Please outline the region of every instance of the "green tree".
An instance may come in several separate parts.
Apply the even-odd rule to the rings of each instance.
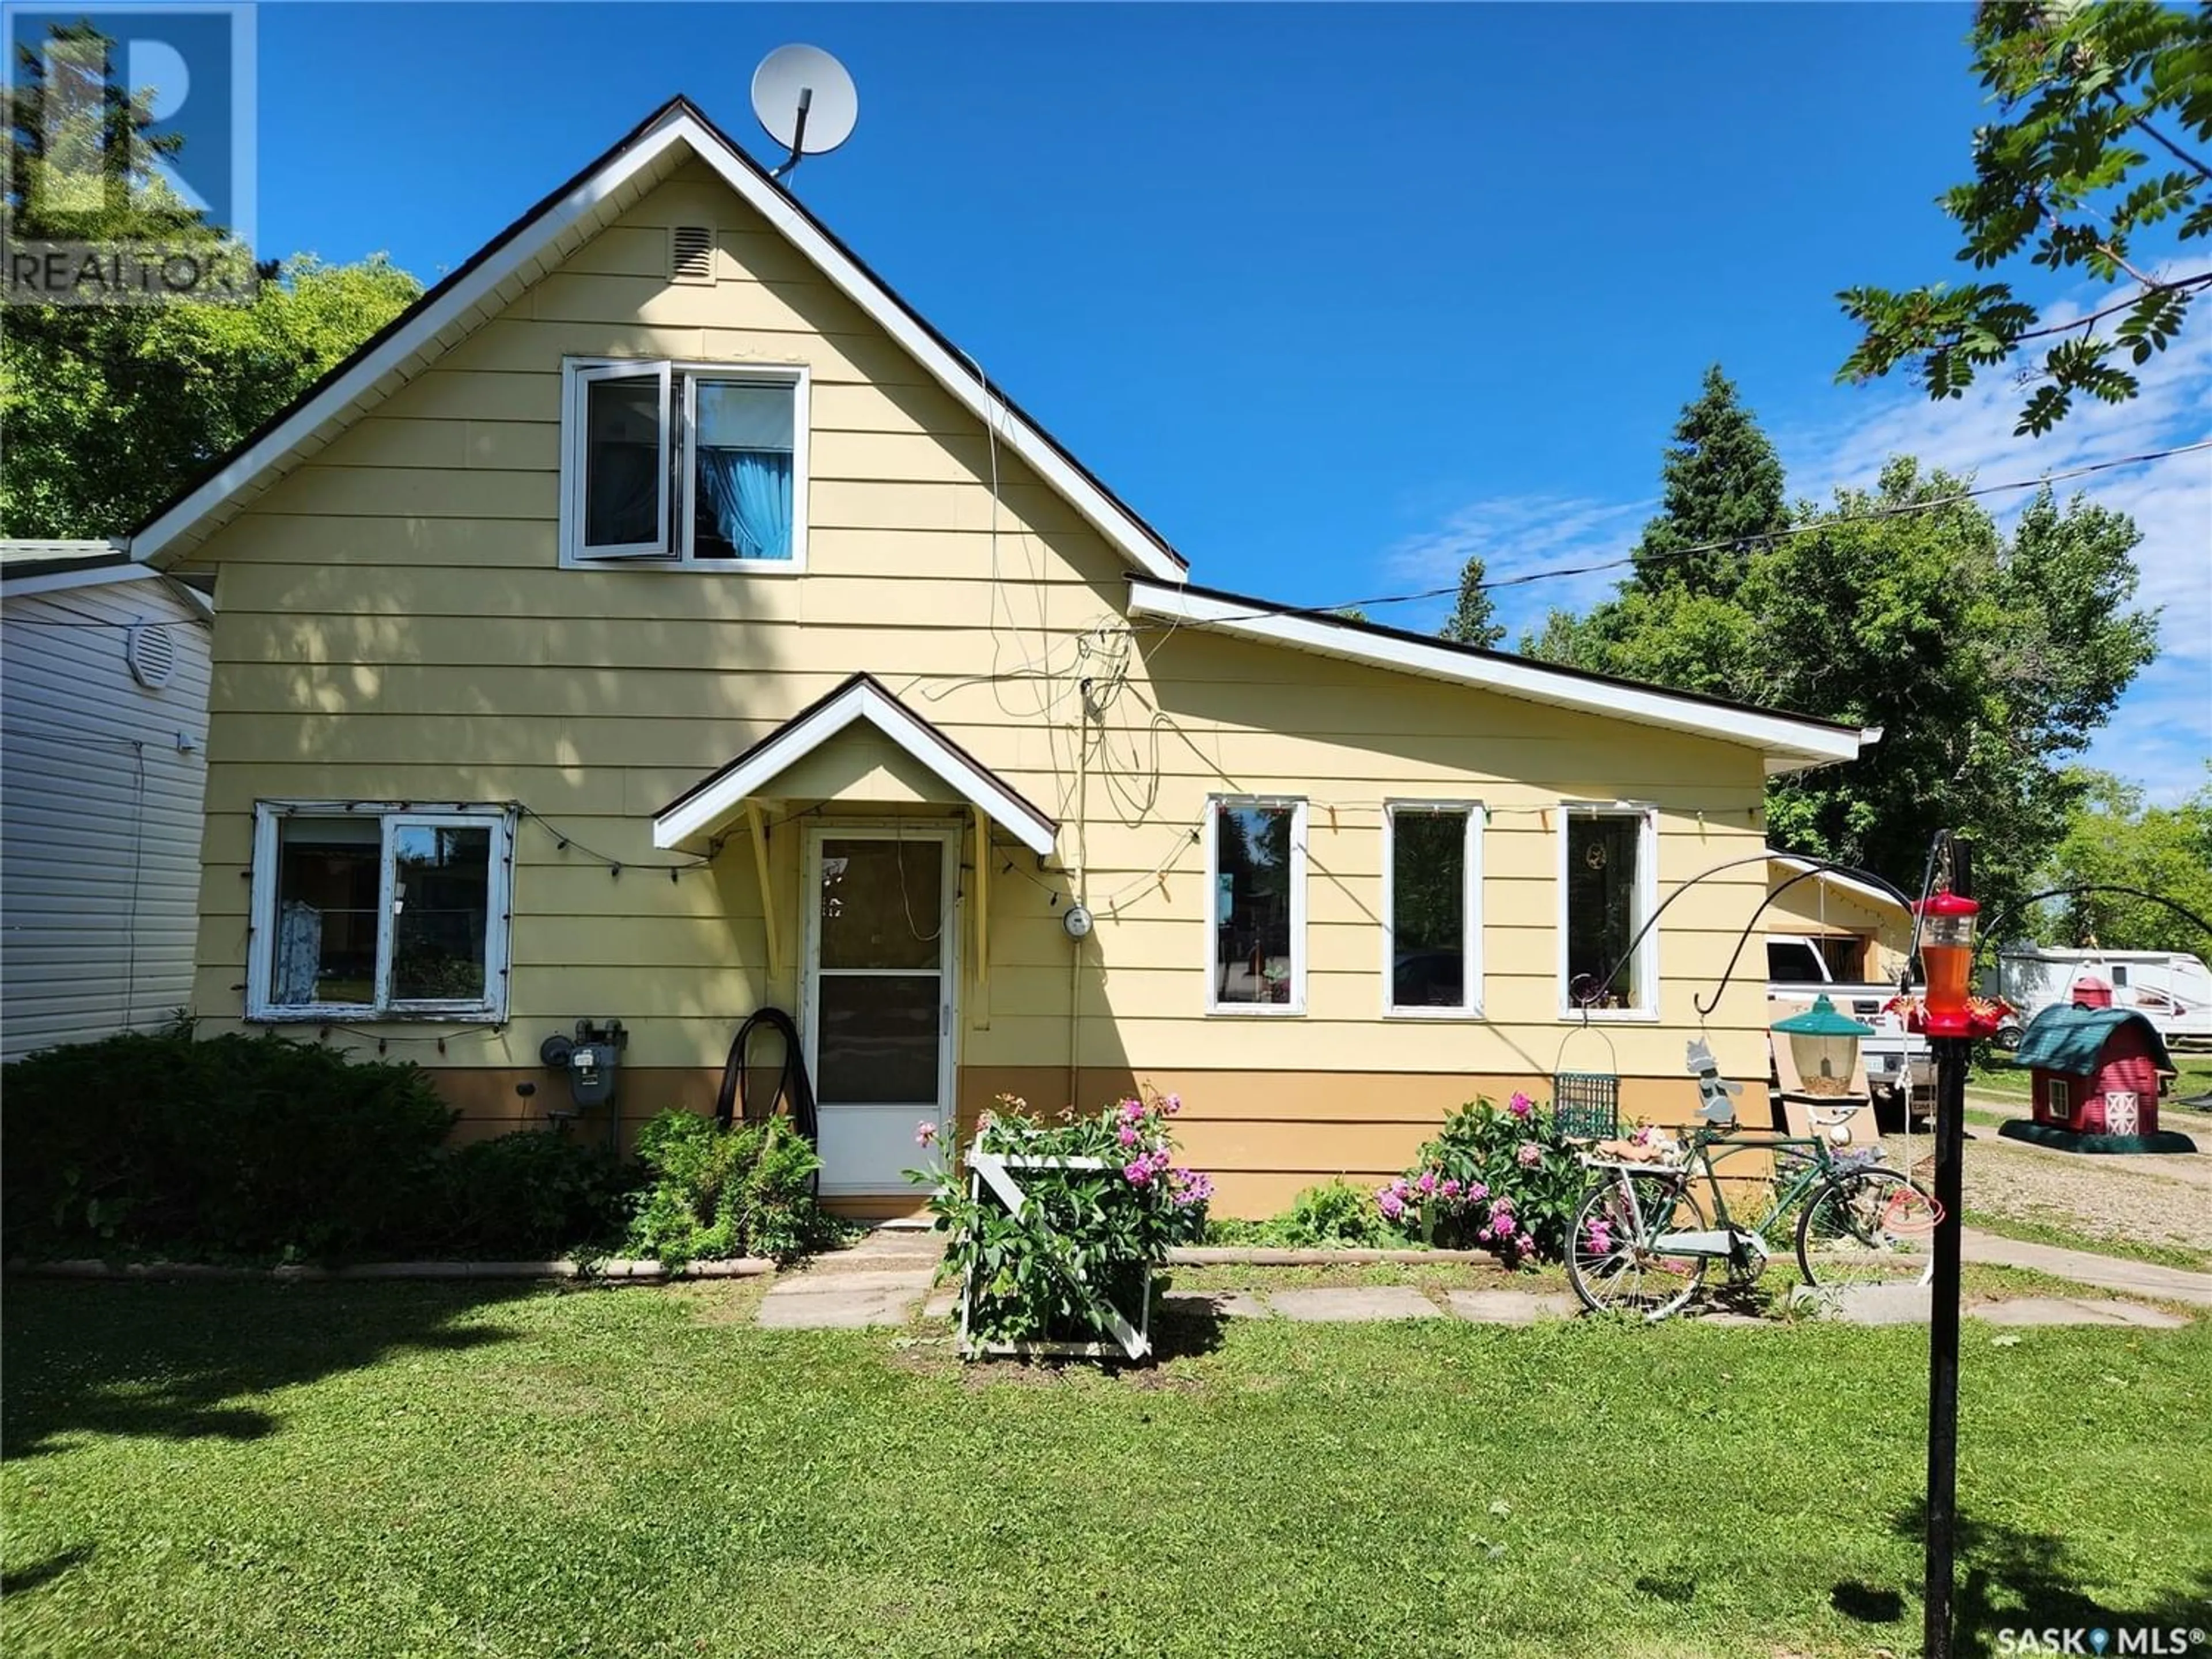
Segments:
[[[2162,896],[2203,917],[2212,918],[2212,780],[2172,809],[2146,806],[2141,791],[2106,772],[2081,771],[2074,775],[2080,795],[2039,884],[2045,888],[2101,884],[2132,887]],[[2094,944],[2106,948],[2173,951],[2212,959],[2212,936],[2166,906],[2119,894],[2095,894],[2048,905],[2035,925],[2043,942],[2070,946]]]
[[[1574,666],[1709,695],[1756,699],[1759,694],[1749,618],[1735,599],[1753,558],[1790,522],[1784,471],[1775,449],[1718,363],[1706,369],[1698,396],[1683,407],[1662,462],[1662,510],[1647,524],[1633,551],[1634,569],[1613,596],[1582,615],[1554,609],[1540,629],[1522,636],[1522,653]]]
[[[186,303],[106,307],[9,307],[0,337],[0,431],[6,434],[5,467],[0,467],[0,536],[104,538],[125,532],[415,300],[421,285],[383,256],[335,267],[303,254],[264,271],[251,305]],[[29,240],[147,239],[232,246],[165,191],[151,167],[175,146],[144,138],[145,101],[114,92],[95,71],[101,38],[78,25],[53,30],[74,49],[58,55],[64,76],[82,72],[87,86],[47,86],[41,55],[24,52],[9,109],[9,185],[3,228],[10,238]],[[96,157],[108,185],[93,204],[48,198],[58,175],[42,163]],[[68,113],[48,122],[48,100],[67,99]]]
[[[1928,285],[1903,291],[1862,285],[1838,295],[1845,313],[1865,331],[1838,378],[1861,382],[1907,365],[1932,398],[1959,398],[1979,371],[2023,353],[2041,355],[2015,430],[2041,434],[2066,416],[2080,392],[2117,404],[2138,394],[2137,369],[2167,348],[2182,330],[2194,295],[2212,282],[2201,258],[2166,273],[2136,246],[2142,234],[2170,223],[2176,245],[2212,234],[2212,6],[2169,7],[2144,0],[1985,2],[1969,35],[1976,72],[1996,106],[1996,118],[1973,134],[1973,179],[1947,191],[1938,204],[1962,228],[1958,259],[1984,271],[2025,256],[2045,272],[2054,298],[2084,274],[2118,295],[2071,321],[2045,322],[2045,306],[2021,297],[2009,281]]]
[[[1507,631],[1495,621],[1495,605],[1485,586],[1487,568],[1480,555],[1471,555],[1463,564],[1455,611],[1438,630],[1440,638],[1486,649],[1494,648]]]
[[[1693,594],[1729,597],[1740,584],[1752,553],[1789,520],[1784,472],[1778,455],[1718,363],[1707,368],[1699,395],[1683,408],[1662,464],[1662,510],[1648,523],[1634,551],[1635,567],[1630,585],[1646,592],[1677,586]]]

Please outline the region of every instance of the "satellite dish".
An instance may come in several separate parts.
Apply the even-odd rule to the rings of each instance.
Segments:
[[[788,151],[787,160],[772,175],[780,178],[793,170],[805,155],[828,153],[848,139],[858,118],[857,92],[849,74],[831,54],[809,45],[785,45],[769,54],[756,69],[751,92],[754,112],[769,136]]]

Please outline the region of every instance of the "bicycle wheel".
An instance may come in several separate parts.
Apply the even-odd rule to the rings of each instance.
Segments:
[[[1668,1252],[1659,1243],[1668,1233],[1705,1230],[1706,1219],[1695,1195],[1679,1176],[1656,1170],[1611,1173],[1588,1193],[1576,1211],[1568,1242],[1567,1265],[1570,1281],[1581,1301],[1592,1311],[1637,1312],[1648,1321],[1662,1319],[1686,1304],[1702,1284],[1710,1258],[1700,1255]]]
[[[1796,1244],[1799,1264],[1806,1281],[1820,1290],[1841,1291],[1882,1285],[1926,1283],[1933,1270],[1933,1238],[1939,1209],[1926,1191],[1893,1170],[1867,1167],[1832,1176],[1808,1199],[1798,1221]]]

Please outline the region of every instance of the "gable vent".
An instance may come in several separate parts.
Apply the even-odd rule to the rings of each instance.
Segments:
[[[677,283],[708,284],[714,282],[714,233],[710,227],[678,224],[671,232],[671,279]]]
[[[167,684],[175,670],[176,648],[166,628],[156,625],[133,625],[125,635],[125,661],[134,678],[148,690],[159,690]]]

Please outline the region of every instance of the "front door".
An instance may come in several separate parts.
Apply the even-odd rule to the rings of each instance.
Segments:
[[[957,838],[937,826],[886,828],[811,828],[808,835],[805,877],[809,902],[803,1003],[807,1058],[819,1108],[822,1189],[826,1194],[884,1194],[909,1191],[902,1171],[923,1161],[915,1140],[918,1121],[950,1128],[952,1101]]]

